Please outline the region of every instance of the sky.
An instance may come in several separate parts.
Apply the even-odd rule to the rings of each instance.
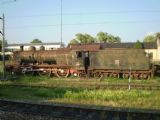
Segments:
[[[63,20],[62,31],[63,41],[66,45],[74,38],[76,33],[87,33],[95,37],[98,32],[107,32],[108,34],[112,34],[121,38],[122,42],[134,42],[138,40],[142,41],[146,35],[155,33],[160,31],[160,0],[62,0],[63,7],[62,14]],[[13,2],[15,0],[0,0],[0,17],[4,12],[5,16],[5,32],[7,41],[9,44],[18,43],[30,43],[33,39],[38,38],[44,43],[53,42],[61,42],[61,0],[17,0]],[[2,23],[0,20],[0,29],[2,29]]]

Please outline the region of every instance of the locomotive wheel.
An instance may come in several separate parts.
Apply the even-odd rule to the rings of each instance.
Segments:
[[[143,79],[143,74],[140,74],[139,77],[139,79]]]
[[[151,79],[151,75],[147,75],[147,78],[148,80]]]
[[[155,77],[154,76],[154,73],[151,73],[151,78]]]
[[[113,77],[113,74],[111,73],[109,73],[109,77]]]
[[[48,74],[48,72],[46,71],[38,71],[39,76],[49,75]]]
[[[125,73],[123,74],[123,78],[128,79],[129,78],[129,74]]]
[[[147,79],[148,75],[147,77],[147,74],[140,74],[139,77],[141,79]]]
[[[144,79],[147,79],[148,77],[147,73],[146,75],[145,73],[143,76]]]
[[[116,77],[119,78],[120,78],[120,74],[118,72]]]
[[[86,76],[82,73],[79,73],[79,77],[81,78]]]
[[[37,72],[35,71],[31,71],[31,75],[33,76],[37,75]]]
[[[119,74],[118,73],[114,73],[111,75],[115,78],[119,78]]]
[[[94,72],[94,77],[99,78],[101,77],[101,73],[100,72],[96,72],[95,74]]]
[[[87,75],[83,73],[79,73],[79,77],[82,78],[87,76]]]
[[[70,73],[69,70],[70,69],[57,69],[57,74],[55,74],[59,77],[68,77]]]
[[[137,79],[138,81],[139,77],[139,74],[135,73],[136,74],[133,74],[134,79]]]
[[[86,75],[85,71],[79,71],[79,75],[77,75],[81,78],[87,77],[87,73]]]

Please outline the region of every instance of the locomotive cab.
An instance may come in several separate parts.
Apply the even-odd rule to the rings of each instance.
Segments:
[[[85,70],[85,73],[88,73],[89,65],[90,67],[90,62],[89,51],[75,51],[76,55],[75,53],[76,57],[75,65],[78,70]]]

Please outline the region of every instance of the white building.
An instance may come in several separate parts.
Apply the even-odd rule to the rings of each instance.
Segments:
[[[156,62],[160,63],[160,38],[157,38],[156,45],[156,47],[154,48],[149,49],[145,49],[145,52],[149,54],[152,54],[152,61],[156,63]]]
[[[36,50],[40,50],[41,45],[42,46],[46,49],[44,50],[52,50],[57,49],[61,47],[61,43],[29,43],[25,44],[9,44],[6,46],[6,50],[9,51],[18,51],[22,49],[25,51],[31,50],[30,49],[30,47],[35,47]],[[64,44],[62,44],[62,47],[64,47]]]

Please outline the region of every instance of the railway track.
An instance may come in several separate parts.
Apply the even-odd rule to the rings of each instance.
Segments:
[[[46,84],[48,85],[44,84],[14,84],[16,83],[12,84],[14,83],[10,84],[0,84],[1,85],[13,86],[18,87],[35,87],[42,88],[40,87],[47,88],[55,88],[59,87],[66,88],[75,88],[79,87],[77,88],[93,89],[114,89],[112,90],[117,89],[128,89],[129,85],[131,89],[149,90],[160,90],[160,85],[151,85],[135,84],[88,84],[90,83],[85,84],[85,83],[78,84],[75,82],[76,83],[64,84],[66,83],[62,84],[54,84],[50,85]]]
[[[159,120],[160,118],[160,110],[153,110],[137,109],[117,108],[108,107],[98,106],[88,106],[80,105],[66,104],[52,103],[54,104],[44,103],[39,103],[20,101],[0,100],[0,112],[2,111],[13,115],[13,112],[15,116],[16,114],[15,120],[19,120],[18,116],[21,116],[21,120],[28,120],[26,119],[34,117],[34,120],[38,120],[40,117],[42,120],[46,119],[47,120]],[[29,118],[23,119],[23,117],[22,116],[26,117],[27,116]]]
[[[65,116],[63,111],[61,112],[62,111],[57,112],[57,110],[62,107],[60,107],[52,105],[39,103],[27,102],[23,101],[3,100],[1,98],[0,103],[0,120],[3,117],[4,119],[11,119],[10,116],[12,116],[12,119],[17,120],[27,120],[31,119],[38,120],[75,120],[74,117],[70,116]],[[9,116],[6,116],[7,114]],[[4,114],[5,116],[3,116]]]

